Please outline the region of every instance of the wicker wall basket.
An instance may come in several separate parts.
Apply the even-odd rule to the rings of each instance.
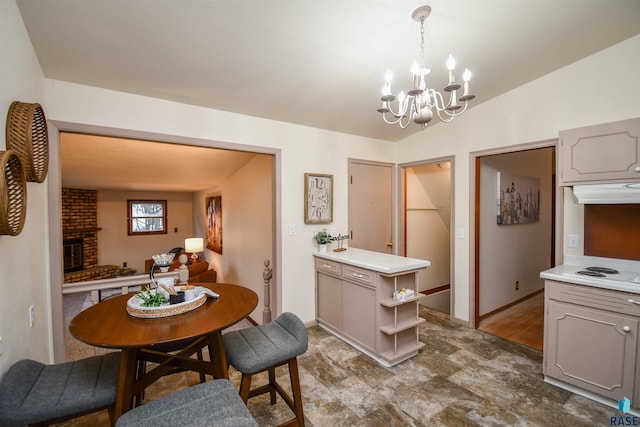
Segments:
[[[25,175],[21,160],[17,154],[11,150],[6,151],[0,151],[0,167],[2,171],[0,175],[0,234],[14,236],[20,234],[24,225],[26,213],[26,188]]]
[[[22,161],[24,169],[26,180],[41,183],[45,180],[47,174],[49,157],[48,136],[46,120],[44,113],[40,105],[36,103],[25,103],[14,101],[10,107],[7,116],[6,133],[7,149],[15,151]]]

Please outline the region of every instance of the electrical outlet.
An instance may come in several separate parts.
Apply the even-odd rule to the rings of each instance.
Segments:
[[[291,236],[295,236],[296,234],[296,225],[294,224],[290,224],[289,227],[289,235]]]
[[[34,325],[35,318],[34,311],[34,305],[30,305],[29,310],[29,326],[31,329]]]
[[[577,248],[579,245],[579,236],[576,234],[570,234],[568,235],[569,243],[569,247],[572,248]]]
[[[518,291],[519,289],[519,281],[516,281],[515,284],[515,290]]]

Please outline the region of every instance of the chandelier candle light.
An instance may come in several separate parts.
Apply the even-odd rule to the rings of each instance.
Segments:
[[[420,7],[413,12],[412,18],[421,24],[421,65],[414,61],[411,71],[413,78],[413,88],[405,94],[401,91],[397,97],[391,93],[392,72],[388,70],[385,75],[385,82],[382,92],[382,106],[377,111],[381,113],[384,120],[387,124],[399,124],[401,128],[406,128],[412,121],[424,128],[433,118],[433,108],[441,121],[447,123],[465,112],[468,106],[468,102],[476,97],[469,93],[469,83],[472,73],[466,68],[463,74],[464,87],[462,96],[457,97],[457,92],[462,86],[455,81],[454,69],[456,64],[454,59],[450,54],[447,62],[449,81],[443,90],[449,93],[449,101],[445,104],[443,95],[439,92],[426,86],[425,77],[430,73],[430,69],[425,67],[424,52],[424,22],[431,12],[431,7],[426,5]],[[399,107],[394,111],[391,103],[397,99]]]

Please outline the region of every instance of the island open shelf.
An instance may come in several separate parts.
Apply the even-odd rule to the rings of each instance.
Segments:
[[[390,255],[350,247],[347,251],[328,253],[315,253],[316,309],[316,317],[319,325],[360,350],[385,366],[392,366],[417,354],[424,344],[419,341],[418,326],[426,321],[418,316],[418,301],[424,297],[417,290],[417,272],[430,266],[428,261]],[[412,290],[414,295],[401,300],[393,298],[394,292],[404,288]]]

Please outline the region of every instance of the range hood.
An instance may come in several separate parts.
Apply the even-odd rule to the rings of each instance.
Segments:
[[[580,204],[640,204],[640,182],[632,183],[599,184],[581,185],[574,185],[573,190],[574,197]]]

